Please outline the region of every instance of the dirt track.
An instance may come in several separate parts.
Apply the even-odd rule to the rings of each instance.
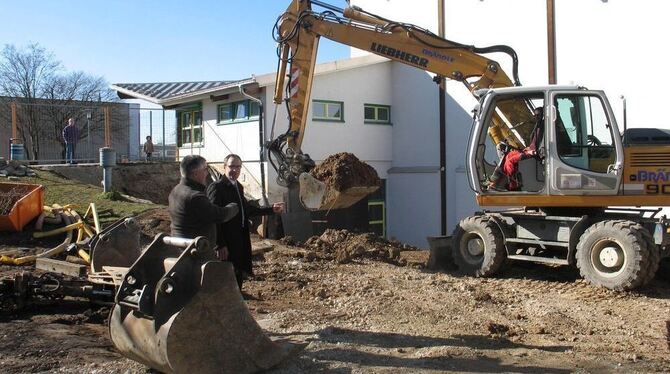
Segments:
[[[427,271],[421,266],[427,259],[426,251],[403,251],[392,262],[388,256],[354,256],[344,263],[315,250],[288,246],[273,241],[276,248],[255,262],[257,275],[244,286],[252,298],[247,303],[252,313],[274,338],[289,339],[304,345],[298,353],[271,372],[277,373],[348,372],[539,372],[543,373],[592,372],[670,372],[670,358],[665,321],[670,318],[670,283],[658,279],[640,293],[616,293],[592,287],[580,280],[574,270],[526,264],[518,265],[508,264],[500,276],[493,279],[477,279]],[[106,313],[83,303],[69,303],[4,318],[0,321],[0,363],[3,372],[111,373],[116,372],[144,373],[147,368],[118,356],[109,342],[101,314]]]

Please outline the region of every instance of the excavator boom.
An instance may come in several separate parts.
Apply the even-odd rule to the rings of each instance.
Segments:
[[[279,59],[274,101],[278,105],[286,100],[290,123],[286,133],[274,140],[269,148],[271,161],[279,173],[279,183],[288,186],[295,183],[298,176],[314,167],[314,162],[302,152],[301,147],[305,132],[319,39],[323,36],[331,40],[367,51],[435,74],[439,77],[445,77],[462,82],[474,96],[481,89],[509,87],[520,84],[517,72],[518,61],[514,50],[508,46],[500,45],[481,48],[449,41],[415,25],[391,21],[356,8],[339,9],[318,1],[294,0],[278,21],[275,28]],[[515,147],[523,147],[523,140],[533,128],[512,129],[507,123],[531,123],[533,109],[524,105],[517,108],[504,108],[506,113],[512,113],[517,116],[505,122],[498,116],[495,121],[496,125],[490,128],[489,133],[495,144],[504,141]],[[505,73],[497,62],[483,55],[490,53],[505,53],[511,57],[513,63],[514,81]],[[318,13],[312,10],[312,4],[324,7],[325,11]]]

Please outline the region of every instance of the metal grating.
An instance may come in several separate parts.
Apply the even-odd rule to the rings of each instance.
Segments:
[[[666,152],[662,153],[631,153],[631,167],[647,167],[651,166],[662,167],[670,167],[670,152]]]

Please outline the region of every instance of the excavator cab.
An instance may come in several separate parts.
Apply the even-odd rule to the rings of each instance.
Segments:
[[[468,155],[468,162],[471,187],[481,196],[485,196],[486,205],[507,205],[544,206],[551,203],[548,197],[556,195],[616,195],[620,188],[623,160],[623,148],[621,138],[610,106],[603,91],[589,91],[579,87],[550,86],[542,88],[515,88],[492,89],[481,97],[480,110],[475,114]],[[487,189],[488,183],[505,154],[499,151],[501,142],[516,144],[513,148],[521,152],[528,147],[533,130],[537,125],[531,119],[532,109],[544,107],[542,147],[532,156],[525,155],[519,160],[515,170],[519,183],[515,190]],[[496,143],[491,134],[501,126],[513,138]],[[510,200],[509,195],[519,195],[514,201]]]

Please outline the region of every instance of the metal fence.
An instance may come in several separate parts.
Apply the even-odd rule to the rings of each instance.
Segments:
[[[150,136],[155,148],[151,158],[153,160],[167,160],[172,161],[176,159],[177,155],[177,120],[175,111],[151,108],[143,108],[134,106],[130,108],[131,123],[133,118],[137,118],[138,125],[137,128],[137,142],[131,141],[136,151],[131,150],[130,155],[130,160],[148,160],[143,150],[143,146],[146,141],[146,137]]]
[[[142,148],[147,136],[151,136],[154,144],[154,152],[152,160],[176,160],[176,118],[174,112],[161,109],[140,108],[139,104],[132,104],[113,102],[71,102],[23,99],[0,97],[0,157],[11,158],[11,154],[18,147],[23,149],[23,158],[32,163],[60,163],[65,161],[65,145],[62,134],[63,129],[67,124],[69,118],[73,118],[78,129],[78,138],[75,149],[75,161],[80,163],[99,162],[99,149],[106,146],[114,148],[119,162],[147,160]]]

